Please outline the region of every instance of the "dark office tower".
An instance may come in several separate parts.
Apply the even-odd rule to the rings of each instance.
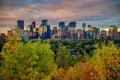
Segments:
[[[76,22],[70,22],[69,25],[69,27],[76,27]]]
[[[65,22],[59,22],[59,27],[61,27],[63,29],[65,26]]]
[[[76,22],[70,22],[69,25],[68,30],[73,33],[74,32],[75,34]]]
[[[35,28],[36,25],[34,20],[32,23],[32,28]]]
[[[71,39],[75,39],[76,35],[75,37],[75,34],[76,22],[70,22],[69,25],[68,30],[70,34],[69,35],[70,40]]]
[[[88,25],[87,29],[88,28],[89,31],[91,29],[91,25]]]
[[[65,22],[59,22],[58,33],[59,36],[63,39],[65,35]]]
[[[50,39],[51,37],[50,38],[51,33],[51,29],[50,25],[47,25],[47,32],[46,39]]]
[[[53,27],[51,34],[53,35],[58,34],[58,32],[57,27]]]
[[[86,28],[86,23],[82,23],[82,29],[85,30]]]
[[[88,28],[92,27],[90,26],[92,25],[88,25]]]
[[[60,29],[62,34],[66,33],[65,32],[65,22],[59,22],[59,29]]]
[[[18,20],[17,22],[17,26],[21,29],[24,30],[24,20]]]
[[[100,28],[96,28],[96,34],[97,36],[100,32]]]
[[[46,19],[42,20],[42,24],[45,26],[49,25],[48,24],[48,20],[44,20]]]

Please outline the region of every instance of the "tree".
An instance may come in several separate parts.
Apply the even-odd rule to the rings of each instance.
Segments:
[[[21,44],[18,49],[15,49],[18,51],[12,51],[14,52],[10,53],[12,50],[7,51],[5,57],[4,56],[5,52],[4,54],[4,48],[5,50],[7,46],[4,46],[2,53],[1,51],[2,58],[5,58],[2,61],[2,65],[0,69],[0,70],[2,73],[0,74],[0,78],[3,79],[7,79],[11,80],[16,79],[14,80],[19,79],[25,80],[28,79],[36,80],[34,79],[42,79],[40,80],[50,79],[51,77],[52,72],[56,69],[56,64],[54,62],[54,54],[50,49],[50,44],[48,43],[41,43],[41,41],[34,42],[30,42],[30,41],[24,44]],[[12,41],[8,41],[9,43]]]
[[[92,59],[95,61],[97,61],[98,64],[100,60],[100,62],[104,62],[101,64],[104,64],[98,67],[100,68],[102,66],[105,70],[106,79],[109,80],[119,80],[120,78],[120,49],[116,47],[113,43],[114,42],[108,42],[108,43],[106,46],[104,42],[101,46],[100,45],[98,49],[94,51],[94,54]]]
[[[67,67],[71,66],[72,63],[71,58],[72,60],[72,56],[69,51],[70,50],[66,50],[68,49],[64,46],[60,46],[60,48],[58,50],[55,60],[58,65],[58,68],[69,68]]]
[[[10,37],[9,35],[8,40],[4,45],[2,49],[2,52],[0,53],[1,57],[1,61],[0,59],[1,64],[0,71],[2,72],[0,76],[0,78],[7,79],[12,79],[14,77],[15,79],[17,75],[18,77],[18,73],[16,72],[19,68],[18,69],[16,65],[17,63],[17,62],[15,58],[13,58],[17,55],[14,53],[18,52],[19,48],[22,44],[21,40],[18,36],[17,34],[13,34],[13,37]]]

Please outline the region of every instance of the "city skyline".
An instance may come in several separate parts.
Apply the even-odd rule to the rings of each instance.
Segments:
[[[112,40],[116,39],[114,40],[120,39],[120,32],[116,26],[114,25],[110,25],[108,30],[100,30],[100,28],[94,27],[90,25],[85,24],[87,23],[82,23],[82,27],[81,28],[77,28],[76,22],[75,21],[69,22],[70,23],[66,25],[66,23],[64,22],[59,22],[59,25],[56,27],[51,28],[51,26],[48,21],[49,20],[44,19],[40,21],[42,22],[41,23],[39,27],[36,27],[36,22],[34,21],[25,28],[24,25],[24,20],[17,20],[16,23],[17,21],[17,26],[13,28],[10,28],[12,29],[7,31],[7,35],[4,34],[6,33],[0,33],[0,39],[3,40],[7,39],[7,37],[14,36],[14,33],[17,33],[21,39],[26,41],[31,40],[35,40],[39,39],[39,38],[43,40],[50,39],[57,39],[57,40],[59,39],[74,40],[76,39],[77,40],[94,39],[99,39],[106,40],[104,39]]]
[[[20,19],[25,20],[25,26],[26,26],[32,22],[32,21],[36,21],[37,24],[35,25],[39,26],[41,20],[44,19],[48,19],[51,26],[52,24],[53,28],[55,26],[57,26],[60,21],[70,22],[71,21],[76,21],[78,26],[81,26],[82,23],[86,23],[96,27],[103,28],[107,28],[111,25],[116,25],[119,29],[120,27],[120,12],[119,10],[120,6],[120,2],[119,0],[115,0],[113,3],[113,0],[83,0],[85,1],[81,0],[23,0],[19,1],[15,0],[8,1],[10,0],[0,0],[0,32],[4,31],[5,30],[1,28],[7,27],[8,28],[12,26],[13,27],[15,27],[11,25],[16,25],[16,21]],[[8,25],[6,26],[1,26],[3,25]]]
[[[76,31],[78,29],[82,29],[83,24],[87,25],[86,26],[86,30],[87,29],[89,25],[92,27],[95,27],[101,29],[99,30],[104,30],[108,31],[108,30],[111,25],[108,25],[108,27],[98,27],[91,25],[92,24],[82,23],[78,25],[79,24],[75,21],[72,22],[76,22]],[[16,24],[17,25],[9,25],[5,24],[7,25],[2,25],[3,26],[5,27],[0,27],[0,33],[4,33],[7,34],[7,31],[12,29],[16,27],[18,27],[17,21],[18,21],[17,19]],[[28,23],[30,24],[25,24],[25,21],[23,26],[25,31],[29,25],[33,25],[31,24],[32,22]],[[48,21],[48,25],[50,25],[52,30],[54,27],[59,27],[59,22],[56,26],[51,26],[51,24],[49,23],[49,19]],[[39,28],[41,23],[40,21],[38,25],[37,26],[35,21],[34,20],[33,22],[35,22],[35,27],[38,28]],[[69,24],[69,22],[61,21],[64,22],[65,22],[65,26],[68,26]],[[116,26],[116,25],[114,26],[118,27],[118,32],[120,32],[120,27]],[[44,19],[43,18],[43,20],[44,20]],[[45,20],[46,20],[46,19],[45,18]],[[23,19],[23,21],[24,21],[24,20]],[[8,26],[9,26],[9,27],[8,28]],[[0,26],[1,26],[1,25],[0,25]]]

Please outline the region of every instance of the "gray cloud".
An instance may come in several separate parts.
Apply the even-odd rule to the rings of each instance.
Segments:
[[[120,10],[119,12],[120,4],[120,0],[88,0],[90,1],[86,0],[19,0],[0,0],[0,23],[8,23],[10,21],[14,23],[17,19],[23,19],[29,23],[34,20],[37,20],[35,21],[40,22],[40,20],[45,18],[50,20],[49,21],[53,24],[54,24],[58,21],[74,21],[72,20],[79,21],[93,21],[95,22],[96,20],[102,22],[112,23],[115,22],[119,23],[120,19],[116,17],[120,17]]]

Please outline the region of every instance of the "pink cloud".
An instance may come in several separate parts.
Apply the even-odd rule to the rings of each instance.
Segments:
[[[45,18],[52,22],[61,21],[66,21],[81,20],[85,20],[86,17],[97,16],[101,16],[99,17],[106,16],[110,17],[112,15],[116,15],[119,13],[112,11],[111,10],[110,4],[106,1],[108,0],[60,0],[62,1],[58,1],[60,2],[56,4],[54,3],[36,3],[29,5],[25,7],[9,8],[10,7],[4,8],[2,8],[0,12],[0,24],[5,23],[15,23],[17,19],[23,19],[28,22],[30,25],[31,21],[35,20],[39,22],[40,24],[40,20]],[[116,18],[112,18],[113,21]],[[92,22],[92,19],[91,20]],[[107,19],[106,20],[107,22]]]

